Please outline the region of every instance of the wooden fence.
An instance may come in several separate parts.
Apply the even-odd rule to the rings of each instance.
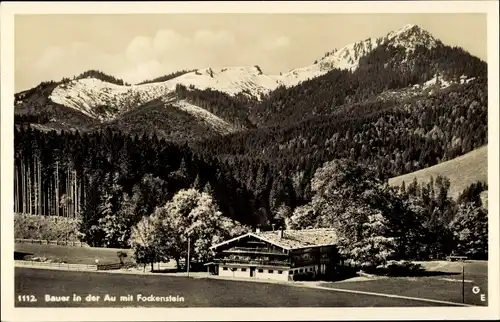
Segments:
[[[89,270],[93,271],[100,270],[115,270],[123,268],[129,268],[136,267],[136,264],[132,263],[124,263],[122,266],[120,263],[91,265],[89,264],[76,264],[62,263],[44,262],[24,260],[16,260],[15,262],[18,266],[29,267],[37,267],[54,268],[72,270],[84,270],[88,271]]]
[[[51,241],[47,240],[29,239],[24,239],[16,238],[14,243],[27,243],[32,244],[53,245],[71,246],[78,247],[89,247],[89,245],[83,242],[75,241],[61,241],[55,240]]]
[[[44,268],[74,270],[83,270],[81,271],[98,270],[97,265],[81,264],[58,263],[46,262],[32,261],[20,260],[16,260],[15,263],[16,265],[26,267],[35,267]]]
[[[137,265],[133,263],[124,263],[123,265],[119,263],[114,263],[112,264],[98,264],[97,266],[97,270],[114,270],[124,268],[129,268],[136,267]]]

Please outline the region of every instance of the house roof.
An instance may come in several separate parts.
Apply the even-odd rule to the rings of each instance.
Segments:
[[[248,236],[252,236],[264,241],[288,250],[329,245],[334,245],[337,241],[337,236],[334,229],[315,229],[293,230],[284,230],[282,239],[280,236],[280,231],[271,231],[251,232],[225,241],[211,247],[212,250],[221,246],[243,238]]]
[[[282,239],[280,236],[280,231],[264,231],[257,233],[252,233],[255,235],[268,242],[286,249],[294,249],[312,247],[331,245],[336,244],[337,240],[337,235],[333,229],[306,229],[302,230],[284,230]]]

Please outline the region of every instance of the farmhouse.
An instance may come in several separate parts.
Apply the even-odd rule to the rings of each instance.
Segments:
[[[331,274],[335,266],[341,259],[335,246],[336,240],[336,233],[330,229],[282,230],[275,231],[261,231],[251,232],[215,245],[210,248],[215,251],[213,263],[214,273],[223,276],[281,280],[285,281],[306,278],[315,278],[319,276]]]

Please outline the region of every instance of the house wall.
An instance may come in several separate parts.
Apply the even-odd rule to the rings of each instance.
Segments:
[[[254,272],[254,276],[250,278],[250,267],[240,267],[232,266],[227,264],[223,265],[221,264],[218,271],[220,276],[240,278],[268,279],[274,280],[287,281],[288,279],[288,269],[279,268],[281,269],[256,267]],[[281,270],[282,274],[277,273]],[[227,270],[224,270],[224,267],[227,267]],[[270,270],[274,271],[271,273],[268,271]],[[242,269],[246,269],[246,271],[242,271]],[[263,271],[259,273],[259,269]]]
[[[267,268],[258,268],[257,266],[256,271],[255,278],[260,279],[269,279],[274,280],[287,281],[288,279],[288,270],[284,269],[279,269],[271,268],[273,269]],[[259,272],[259,269],[262,269],[263,272]],[[279,274],[278,271],[282,271],[282,274]],[[272,270],[272,273],[269,272],[269,270]]]
[[[327,275],[331,273],[333,268],[341,263],[341,258],[335,246],[323,246],[319,247],[315,247],[293,250],[290,255],[291,259],[291,268],[293,269],[294,275],[298,273],[297,269],[315,267],[316,269],[316,273],[320,275]]]
[[[312,273],[319,274],[320,272],[320,265],[306,265],[308,266],[295,267],[292,269],[290,269],[290,271],[289,275],[292,277],[296,275],[304,275]]]
[[[249,278],[250,276],[250,269],[247,267],[237,267],[229,265],[219,265],[218,275],[221,276],[232,277],[245,278]],[[229,268],[226,270],[224,270],[224,266],[225,267]],[[247,270],[242,272],[242,268]]]
[[[306,248],[294,250],[290,253],[292,267],[299,267],[297,268],[313,265],[319,264],[321,255],[321,249],[318,247],[313,247],[309,248]]]
[[[214,258],[214,262],[219,263],[218,268],[218,275],[228,277],[278,280],[285,281],[294,279],[294,276],[307,275],[324,275],[336,265],[339,259],[336,247],[328,245],[329,246],[310,247],[288,250],[259,239],[250,235],[223,245],[217,248]],[[252,278],[250,275],[251,271],[250,267],[255,267]],[[242,268],[247,269],[242,272]],[[260,268],[263,272],[258,272]],[[279,269],[282,273],[278,274]],[[272,273],[268,272],[272,269]]]

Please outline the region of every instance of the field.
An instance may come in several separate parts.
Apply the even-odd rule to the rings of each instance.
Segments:
[[[95,260],[98,259],[100,264],[106,264],[119,263],[119,259],[116,253],[121,249],[81,247],[76,247],[52,245],[26,244],[24,243],[16,243],[14,247],[16,259],[23,259],[23,257],[31,255],[39,257],[44,257],[51,260],[62,261],[72,264],[81,264],[94,265],[96,264]],[[133,262],[132,253],[130,250],[121,250],[127,253],[127,257],[124,258],[124,262]]]
[[[16,296],[16,307],[23,307],[399,307],[444,306],[440,304],[396,298],[391,298],[369,295],[348,293],[278,284],[223,280],[200,278],[196,279],[184,277],[149,275],[133,275],[114,273],[78,272],[23,268],[15,268],[15,294],[33,294],[38,302],[20,302]],[[184,302],[143,302],[137,300],[138,294],[160,296],[184,297]],[[45,302],[45,295],[58,296],[71,296],[75,294],[81,296],[82,302]],[[85,302],[87,295],[100,296],[100,300],[93,302]],[[106,294],[117,297],[115,302],[103,301]],[[133,301],[120,301],[120,296],[125,296],[132,295]]]
[[[403,180],[407,186],[416,178],[418,182],[428,182],[431,176],[435,178],[439,175],[444,176],[450,179],[450,185],[449,196],[455,200],[461,192],[471,184],[479,181],[488,182],[488,147],[484,146],[464,155],[431,167],[390,179],[388,183],[392,186],[401,186]]]
[[[23,306],[119,306],[195,306],[200,307],[223,306],[283,306],[287,307],[304,306],[336,307],[363,306],[407,306],[438,305],[440,304],[362,294],[356,294],[340,292],[335,289],[378,293],[458,303],[462,303],[462,264],[465,268],[465,303],[472,305],[487,305],[487,280],[488,266],[486,261],[450,262],[442,261],[419,262],[426,270],[424,276],[414,277],[397,277],[357,278],[336,282],[297,282],[291,285],[215,279],[203,277],[194,279],[183,276],[174,276],[142,274],[140,269],[134,274],[83,272],[24,268],[16,267],[16,294],[35,294],[40,301],[36,303],[17,303]],[[97,258],[101,264],[118,263],[117,249],[27,244],[15,244],[16,254],[31,254],[75,264],[94,264]],[[164,295],[166,289],[170,295],[184,296],[187,301],[183,303],[161,302],[163,303],[137,302],[118,303],[110,302],[87,303],[83,302],[61,304],[43,301],[43,295],[65,296],[73,293],[84,295],[92,294],[102,296],[106,294],[121,296],[143,294]],[[318,286],[332,290],[297,287],[297,285]],[[129,249],[126,261],[133,262],[132,255]],[[473,287],[480,287],[478,295],[473,293]],[[481,301],[481,294],[486,294],[485,301]]]
[[[368,280],[361,282],[351,282],[347,281],[332,283],[323,283],[322,286],[344,289],[395,294],[403,296],[415,297],[462,303],[462,263],[458,262],[434,261],[430,262],[418,262],[426,268],[427,276],[411,277],[399,277],[383,278]],[[463,264],[465,268],[465,278],[464,299],[466,304],[488,306],[487,297],[488,284],[487,279],[488,266],[486,261],[470,261]],[[480,291],[478,294],[474,294],[473,287],[479,287]],[[485,301],[481,301],[481,294],[486,294]]]

